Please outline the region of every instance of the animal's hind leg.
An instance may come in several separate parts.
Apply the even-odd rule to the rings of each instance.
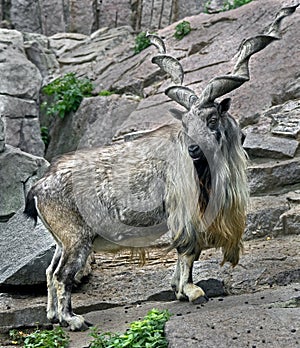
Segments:
[[[54,284],[53,277],[54,272],[58,265],[62,252],[61,248],[57,243],[55,252],[51,262],[49,266],[46,271],[47,287],[48,294],[47,315],[48,320],[53,323],[57,323],[58,321],[57,308],[57,296],[56,289]]]
[[[178,257],[175,270],[171,281],[171,286],[174,292],[178,294],[180,282],[181,266],[180,260],[179,257]]]
[[[69,326],[72,331],[79,330],[83,330],[87,329],[89,325],[82,316],[74,314],[72,310],[71,297],[71,293],[72,287],[76,273],[80,271],[85,264],[86,261],[91,249],[91,245],[83,243],[87,243],[87,240],[80,244],[77,239],[77,244],[75,245],[69,246],[67,250],[64,247],[59,265],[54,273],[55,286],[57,291],[58,309],[58,317],[59,321],[62,326]]]
[[[188,300],[192,302],[203,296],[206,297],[205,292],[199,287],[193,284],[192,274],[194,261],[199,258],[200,252],[189,255],[182,254],[178,253],[178,257],[179,271],[179,279],[177,287],[176,295],[177,299],[182,300]]]

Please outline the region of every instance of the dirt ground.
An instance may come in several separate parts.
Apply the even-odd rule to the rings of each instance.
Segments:
[[[129,253],[119,255],[95,254],[95,262],[92,266],[92,273],[81,285],[74,290],[73,297],[74,311],[85,316],[104,331],[112,331],[117,332],[124,331],[131,321],[137,320],[146,315],[148,310],[154,307],[162,308],[169,303],[178,308],[189,305],[174,301],[174,296],[170,288],[170,283],[175,263],[176,255],[173,251],[166,254],[163,248],[150,250],[147,263],[143,266],[139,266],[137,260],[132,260]],[[238,266],[233,269],[228,265],[220,267],[222,256],[220,251],[210,250],[204,252],[194,266],[194,282],[203,281],[208,288],[213,284],[214,289],[208,289],[209,296],[214,297],[228,298],[248,294],[255,294],[262,291],[270,291],[296,283],[300,283],[300,235],[291,235],[274,238],[267,238],[245,242],[245,251]],[[0,309],[8,315],[18,312],[20,316],[23,310],[27,317],[38,315],[44,316],[46,305],[46,294],[39,295],[32,293],[2,293],[0,297]],[[71,348],[80,348],[87,347],[90,339],[87,333],[71,333],[72,343]],[[0,340],[0,347],[6,347],[10,342],[4,334]]]

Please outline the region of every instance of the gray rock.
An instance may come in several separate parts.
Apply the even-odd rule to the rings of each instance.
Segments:
[[[57,155],[75,150],[79,148],[104,145],[110,143],[115,133],[121,125],[135,109],[138,105],[135,101],[116,95],[105,97],[85,98],[82,102],[77,112],[73,115],[69,115],[63,119],[58,119],[51,135],[51,141],[46,154],[46,158],[50,159]]]
[[[299,118],[300,102],[298,98],[294,100],[290,100],[284,103],[268,108],[261,112],[257,113],[257,122],[248,125],[245,117],[243,116],[241,119],[241,127],[247,127],[243,130],[247,133],[264,134],[279,136],[289,138],[297,138],[299,133]],[[246,124],[243,122],[246,121]]]
[[[17,30],[33,32],[41,32],[42,28],[41,27],[40,16],[40,12],[39,3],[34,0],[24,0],[26,1],[18,0],[12,0],[9,13],[11,22]]]
[[[233,0],[226,1],[224,5],[224,2],[225,1],[219,0],[210,0],[205,3],[205,10],[209,13],[217,13],[223,11],[224,11],[224,7],[226,10],[227,8],[225,5],[226,4],[227,6],[233,4]]]
[[[300,134],[300,123],[299,119],[300,107],[300,100],[296,100],[292,101],[289,101],[280,106],[273,107],[265,114],[272,119],[272,123],[271,132],[275,135],[285,136],[287,137],[298,138]]]
[[[143,0],[141,5],[137,12],[136,22],[134,27],[138,30],[151,30],[159,29],[171,24],[174,21],[184,17],[179,4],[183,1],[178,1],[176,5],[172,1],[168,0],[156,0],[152,2],[147,1]],[[187,10],[187,15],[192,15],[191,7]],[[199,8],[199,12],[202,7],[199,3],[195,5]]]
[[[59,68],[59,64],[53,51],[49,49],[49,41],[48,37],[39,34],[27,33],[23,33],[24,39],[24,46],[27,57],[39,70],[44,80],[50,75],[50,76],[58,72]]]
[[[289,205],[287,200],[285,196],[264,196],[260,197],[251,197],[249,206],[248,210],[246,227],[244,235],[244,240],[249,240],[254,238],[258,238],[266,236],[273,236],[278,234],[282,234],[282,225],[280,222],[280,216],[284,213],[289,209]]]
[[[247,126],[255,124],[259,122],[260,115],[261,114],[257,113],[256,114],[244,116],[245,115],[241,115],[239,119],[239,124],[241,128],[243,128]]]
[[[295,190],[297,191],[288,192],[286,196],[287,200],[289,201],[292,206],[295,205],[300,204],[300,190]]]
[[[286,187],[286,192],[290,191],[288,184],[289,185],[294,185],[299,184],[300,180],[300,159],[297,157],[291,160],[284,160],[272,161],[261,163],[253,163],[249,165],[248,170],[248,174],[250,190],[251,194],[255,195],[270,192],[276,192],[282,190]]]
[[[17,286],[28,285],[39,285],[45,283],[46,278],[45,273],[46,269],[49,265],[54,252],[54,248],[55,242],[50,234],[40,222],[34,229],[34,221],[26,217],[23,213],[23,207],[5,224],[1,224],[0,229],[1,238],[0,257],[0,285],[13,285]]]
[[[150,2],[145,0],[138,1],[120,0],[102,1],[86,0],[82,0],[78,2],[68,2],[64,3],[59,0],[45,0],[39,4],[33,0],[13,0],[11,1],[4,1],[3,9],[0,8],[0,15],[7,19],[7,25],[12,24],[17,30],[31,32],[41,33],[45,35],[50,35],[60,32],[76,32],[85,34],[89,34],[101,27],[108,27],[112,28],[125,25],[130,25],[137,31],[161,28],[185,17],[198,14],[206,8],[211,12],[216,12],[220,10],[225,0],[215,0],[206,2],[191,0],[186,1],[180,0],[175,2],[170,0],[155,0]]]
[[[38,117],[38,108],[36,102],[32,100],[18,98],[7,95],[0,95],[0,111],[1,115],[6,117],[9,118],[22,118],[26,116],[33,118]]]
[[[5,95],[0,95],[0,114],[6,118],[6,142],[11,145],[17,147],[26,152],[39,156],[43,156],[45,147],[40,134],[40,125],[38,115],[39,114],[37,103],[33,100],[22,99]]]
[[[42,79],[39,71],[34,64],[29,61],[26,56],[24,51],[22,34],[15,30],[0,29],[0,39],[1,43],[0,56],[0,73],[1,79],[0,90],[0,94],[10,95],[12,96],[30,99],[38,99]]]
[[[288,292],[284,294],[282,288],[274,291],[268,290],[254,294],[250,294],[224,298],[219,299],[222,301],[211,301],[201,308],[191,308],[187,314],[186,309],[182,308],[181,312],[174,312],[179,314],[172,316],[166,324],[165,329],[166,337],[169,343],[168,347],[173,348],[177,348],[186,347],[190,348],[205,347],[212,348],[219,347],[223,348],[228,347],[257,347],[261,345],[268,347],[297,346],[298,342],[297,327],[297,321],[299,309],[295,297],[297,293],[293,292],[293,287],[290,287]],[[296,303],[294,307],[287,305],[290,303]],[[280,335],[277,334],[280,327]],[[278,307],[280,303],[283,307]]]
[[[25,203],[25,197],[32,184],[42,176],[48,166],[48,162],[42,158],[25,153],[16,148],[7,145],[5,151],[0,154],[0,161],[1,165],[0,170],[0,221],[6,221],[20,209]]]
[[[108,69],[113,65],[118,65],[119,61],[124,67],[124,60],[134,55],[133,49],[134,43],[133,29],[127,26],[112,29],[102,28],[95,32],[90,36],[85,36],[81,34],[57,34],[49,38],[50,49],[54,51],[61,66],[61,75],[73,71],[79,76],[85,76],[94,81],[95,89],[95,94],[104,89],[114,90],[111,87],[117,74],[121,71],[117,69]],[[121,79],[119,74],[118,79]]]
[[[283,103],[290,100],[295,99],[300,99],[300,75],[298,72],[292,79],[285,84],[281,93],[276,95],[273,95],[273,100],[272,105],[282,104]]]
[[[148,108],[140,108],[141,102],[139,108],[130,114],[130,115],[120,127],[117,133],[116,132],[116,137],[131,132],[149,130],[154,129],[162,125],[166,124],[170,124],[178,122],[171,114],[169,110],[170,105],[167,103],[151,106]]]
[[[88,36],[82,34],[76,33],[58,33],[54,35],[49,37],[49,45],[51,49],[55,52],[57,56],[60,56],[66,52],[71,50],[73,49],[84,42],[88,39]],[[107,27],[105,31],[108,30]]]
[[[267,135],[251,133],[247,133],[243,146],[244,148],[251,157],[263,157],[279,159],[288,157],[292,158],[294,157],[299,144],[297,140],[287,139],[278,137],[274,137]]]
[[[282,214],[280,218],[282,222],[283,229],[283,233],[286,234],[300,234],[300,206],[298,203],[298,205],[292,208],[286,212]]]
[[[5,119],[2,115],[0,111],[0,153],[4,151],[5,149],[5,140],[6,136],[5,129]]]
[[[82,1],[77,1],[69,5],[69,23],[67,31],[80,33],[85,34],[89,34],[99,28],[97,25],[97,14],[99,18],[99,12],[97,11],[98,1],[96,2],[93,0],[84,0]],[[52,28],[55,30],[55,27]],[[118,26],[121,24],[121,22]]]

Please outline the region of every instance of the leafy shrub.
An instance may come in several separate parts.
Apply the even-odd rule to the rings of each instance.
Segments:
[[[231,10],[242,6],[246,4],[251,2],[253,0],[233,0],[233,2],[231,2],[227,0],[227,1],[224,2],[222,10],[225,11]]]
[[[75,73],[69,73],[61,77],[56,79],[43,88],[42,91],[45,95],[52,96],[52,101],[48,104],[47,102],[43,103],[43,106],[46,107],[48,115],[56,116],[57,115],[62,118],[67,114],[72,111],[76,111],[78,108],[83,98],[91,96],[91,94],[93,87],[92,83],[87,79],[80,79],[76,77]]]
[[[135,54],[139,53],[143,50],[151,45],[151,44],[150,40],[145,36],[148,35],[144,32],[142,32],[138,34],[135,40],[135,45],[134,50]]]
[[[188,35],[191,31],[191,29],[190,22],[186,21],[182,21],[182,22],[178,24],[175,28],[175,30],[174,37],[179,40],[181,40],[184,36]]]
[[[91,335],[95,339],[90,343],[90,348],[123,348],[128,347],[167,348],[168,343],[164,336],[164,326],[166,322],[170,317],[170,313],[166,310],[160,311],[156,309],[152,309],[144,318],[144,320],[132,322],[129,329],[124,334],[106,333],[98,334],[95,328]]]
[[[21,331],[13,330],[9,332],[13,344],[20,344],[18,345],[24,344],[22,348],[67,348],[69,344],[69,338],[68,334],[59,327],[55,328],[57,329],[51,330],[37,330],[31,333],[25,333]]]

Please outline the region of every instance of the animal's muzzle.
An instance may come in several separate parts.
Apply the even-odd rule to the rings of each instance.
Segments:
[[[188,149],[189,154],[193,160],[196,160],[201,159],[205,156],[204,155],[200,147],[196,144],[193,144],[189,146]]]

